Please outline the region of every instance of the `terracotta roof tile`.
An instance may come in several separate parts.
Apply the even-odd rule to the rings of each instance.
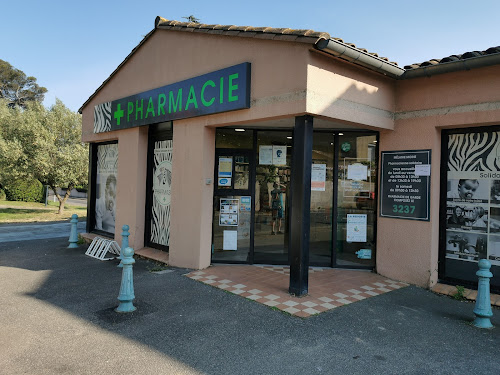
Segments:
[[[233,36],[249,37],[261,39],[268,39],[286,41],[292,41],[306,43],[314,43],[319,39],[332,39],[344,43],[353,48],[354,48],[395,65],[397,64],[384,57],[379,57],[378,53],[370,52],[363,48],[358,48],[355,44],[349,43],[345,43],[343,39],[339,38],[331,38],[330,34],[309,29],[298,29],[248,26],[226,25],[207,24],[187,22],[181,22],[173,20],[168,20],[158,16],[155,21],[155,28],[162,29],[171,29],[181,31],[191,31],[200,32],[205,31],[206,33]]]
[[[420,64],[422,66],[430,66],[439,64],[439,60],[433,59],[432,60],[426,61]]]
[[[247,26],[239,26],[234,25],[230,26],[229,30],[232,31],[240,31],[244,32],[248,30],[251,27]]]
[[[283,28],[261,27],[228,25],[206,24],[191,22],[183,22],[156,17],[155,22],[155,29],[150,32],[146,36],[131,52],[125,59],[81,107],[79,111],[81,112],[84,106],[88,103],[135,52],[149,37],[157,29],[162,29],[233,36],[250,37],[261,39],[265,39],[289,41],[308,43],[314,44],[321,39],[338,41],[362,52],[368,54],[397,66],[397,63],[391,61],[385,57],[379,57],[378,53],[370,52],[363,48],[359,48],[354,44],[344,42],[342,38],[332,37],[327,32],[320,32],[308,29],[297,29]],[[411,64],[404,67],[405,70],[410,71],[422,67],[433,66],[446,63],[500,53],[500,46],[491,47],[484,51],[475,51],[467,52],[461,55],[453,55],[439,59],[433,59],[419,63]]]
[[[489,48],[485,51],[483,52],[486,54],[500,53],[500,46],[496,47],[491,47]]]
[[[432,59],[428,61],[425,61],[421,63],[416,63],[404,66],[404,70],[410,70],[419,68],[424,67],[447,63],[474,58],[480,57],[488,55],[500,53],[500,45],[495,47],[491,47],[484,51],[472,51],[466,52],[460,55],[460,54],[453,55],[439,59]]]
[[[252,37],[259,37],[260,33],[272,36],[269,38],[264,37],[263,39],[296,40],[288,36],[294,36],[297,38],[311,38],[311,43],[314,43],[318,38],[330,39],[330,34],[323,32],[319,32],[308,29],[275,28],[269,27],[240,26],[234,25],[221,25],[186,22],[181,22],[173,20],[169,20],[159,17],[157,17],[155,21],[155,28],[164,29],[172,29],[186,31],[193,31],[194,28],[200,30],[206,30],[206,32],[214,34],[213,31],[220,30],[224,31],[217,34],[223,34],[233,36],[244,36],[248,37],[251,35],[243,35],[248,32],[255,33]]]
[[[451,56],[443,58],[440,62],[442,63],[447,62],[451,62],[460,60],[460,55],[451,55]]]
[[[269,28],[266,27],[250,27],[245,31],[250,32],[263,32],[267,29]]]

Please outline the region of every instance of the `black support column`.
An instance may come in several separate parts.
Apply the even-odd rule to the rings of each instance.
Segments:
[[[293,137],[292,165],[291,184],[291,206],[290,245],[289,249],[290,263],[290,276],[289,293],[299,296],[307,295],[308,291],[309,242],[310,236],[310,209],[311,187],[312,141],[313,143],[313,118],[310,116],[300,116],[295,118],[295,125]]]

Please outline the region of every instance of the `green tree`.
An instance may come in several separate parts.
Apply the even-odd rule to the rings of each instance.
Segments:
[[[12,65],[7,62],[0,59],[0,99],[6,100],[9,106],[12,107],[18,106],[24,108],[26,107],[27,103],[36,101],[41,103],[44,99],[44,95],[47,91],[47,89],[38,85],[35,77],[28,76],[22,71],[13,67]]]
[[[88,147],[81,142],[81,115],[70,110],[58,99],[51,108],[47,109],[38,102],[29,103],[24,109],[10,107],[8,102],[0,99],[0,180],[4,180],[24,178],[35,178],[44,184],[49,185],[56,195],[59,201],[59,213],[63,212],[65,203],[69,197],[71,189],[80,184],[87,184],[88,178]],[[67,187],[66,195],[60,196],[57,192],[58,187]]]

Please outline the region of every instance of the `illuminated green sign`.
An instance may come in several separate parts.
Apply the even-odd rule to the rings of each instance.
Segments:
[[[117,100],[111,102],[111,130],[116,130],[174,120],[199,116],[241,109],[250,108],[250,62],[237,65],[196,77]]]

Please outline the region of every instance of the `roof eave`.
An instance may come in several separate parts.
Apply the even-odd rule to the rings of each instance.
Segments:
[[[316,48],[332,55],[346,60],[391,77],[396,78],[402,75],[405,71],[404,69],[384,59],[351,46],[338,40],[332,39],[320,39],[315,45]]]
[[[440,63],[432,65],[410,69],[405,71],[398,79],[410,79],[422,77],[429,77],[434,75],[454,72],[467,70],[500,64],[500,53],[491,54],[448,62]]]

